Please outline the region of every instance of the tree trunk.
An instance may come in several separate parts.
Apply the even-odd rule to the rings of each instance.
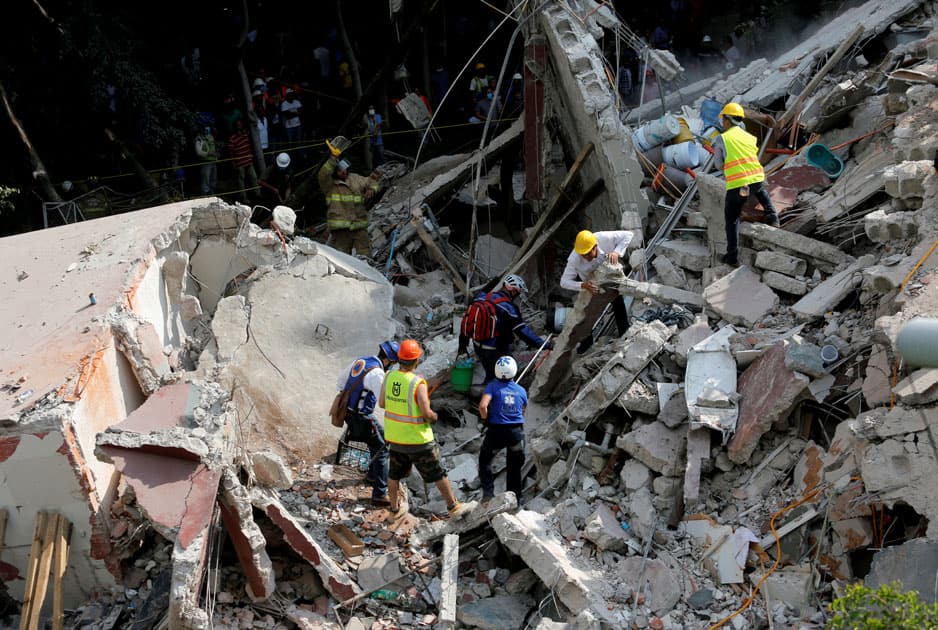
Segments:
[[[29,155],[33,178],[38,185],[45,201],[62,203],[63,199],[59,195],[50,179],[45,167],[35,148],[31,142],[25,130],[13,111],[12,106],[8,98],[4,85],[0,81],[0,99],[3,103],[4,109],[11,123],[15,128]]]
[[[243,61],[243,49],[249,30],[249,12],[247,0],[242,0],[243,24],[237,47],[237,68],[240,79],[246,122],[254,157],[256,175],[260,177],[265,167],[265,160],[257,126],[257,114],[253,111],[252,88]]]
[[[115,133],[108,128],[103,129],[107,136],[117,147],[122,157],[129,162],[133,171],[143,186],[150,190],[159,190],[157,200],[162,203],[168,202],[168,196],[165,191],[161,190],[159,184],[152,176],[149,172],[137,159],[132,152],[121,139],[117,137]]]
[[[357,61],[344,21],[342,9],[342,0],[336,0],[336,11],[338,28],[346,55],[348,60],[356,101],[360,102],[362,99],[362,91],[361,78]],[[367,171],[371,172],[373,168],[372,158],[370,148],[370,136],[362,143],[363,149],[362,157]],[[367,127],[365,130],[367,136]]]

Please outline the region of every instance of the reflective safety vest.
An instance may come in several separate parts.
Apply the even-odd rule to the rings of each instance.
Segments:
[[[749,184],[764,181],[765,177],[763,168],[758,159],[757,138],[738,126],[733,125],[730,129],[722,133],[726,154],[724,162],[724,172],[727,190],[739,188]]]
[[[327,225],[330,230],[359,230],[368,228],[368,211],[365,205],[365,193],[370,190],[376,193],[381,189],[378,182],[370,178],[354,173],[348,173],[347,178],[343,180],[332,177],[337,167],[336,160],[330,158],[321,168],[318,175],[319,183],[327,202]]]
[[[385,382],[385,439],[388,443],[406,445],[415,445],[428,444],[434,440],[434,435],[431,427],[422,416],[416,401],[416,391],[418,386],[426,381],[423,377],[411,372],[395,370],[388,373]]]

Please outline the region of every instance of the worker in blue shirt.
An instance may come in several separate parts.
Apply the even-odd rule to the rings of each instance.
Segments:
[[[517,372],[517,364],[511,356],[502,356],[495,363],[495,379],[488,383],[479,404],[480,414],[483,420],[487,422],[487,428],[479,456],[479,475],[483,492],[483,503],[494,497],[494,477],[491,467],[495,454],[502,449],[507,449],[507,490],[514,492],[519,504],[521,503],[522,480],[521,473],[524,462],[525,435],[523,425],[528,399],[527,391],[513,380]]]

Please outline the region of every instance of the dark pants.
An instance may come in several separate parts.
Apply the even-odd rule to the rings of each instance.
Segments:
[[[501,425],[489,424],[487,428],[479,454],[479,475],[484,498],[494,496],[494,476],[491,469],[491,464],[496,453],[502,449],[507,449],[507,490],[515,493],[520,504],[522,487],[521,471],[524,463],[524,451],[525,437],[523,424]]]
[[[620,337],[626,333],[630,325],[629,315],[623,297],[620,293],[611,303],[618,332]],[[591,333],[583,339],[577,348],[577,352],[581,354],[585,352],[593,345],[594,339]]]
[[[348,435],[348,440],[367,443],[371,457],[371,461],[367,477],[373,482],[373,498],[379,498],[387,496],[388,462],[388,450],[384,437],[384,428],[379,420],[365,417],[351,412],[347,415]]]
[[[486,349],[476,344],[474,347],[476,356],[482,365],[485,371],[485,378],[484,383],[486,384],[495,379],[494,367],[497,359],[503,356],[510,356],[510,351],[500,351],[496,349]]]
[[[738,261],[738,242],[739,222],[742,209],[748,198],[741,195],[742,187],[729,190],[726,193],[724,210],[725,220],[725,227],[727,243],[726,258],[732,261]],[[762,181],[748,185],[749,194],[755,196],[762,205],[767,218],[777,218],[777,213],[767,192]]]
[[[384,153],[384,148],[383,144],[372,144],[370,148],[372,157],[373,167],[377,168],[379,166],[383,165],[386,161]]]

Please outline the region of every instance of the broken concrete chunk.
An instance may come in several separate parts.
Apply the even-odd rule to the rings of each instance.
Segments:
[[[656,615],[663,615],[670,611],[679,602],[681,590],[679,582],[669,567],[662,561],[658,559],[648,559],[644,561],[641,557],[635,556],[626,559],[618,565],[618,575],[621,581],[636,594],[650,594],[650,599],[646,599],[645,603]]]
[[[772,271],[766,271],[762,277],[764,283],[771,288],[791,295],[803,295],[807,293],[808,289],[807,280],[798,279]]]
[[[492,597],[461,604],[457,610],[457,618],[464,626],[486,630],[501,630],[505,628],[518,628],[523,626],[525,619],[533,604],[530,600],[526,601],[516,596],[502,595]]]
[[[785,356],[785,366],[791,370],[803,373],[816,378],[826,375],[826,371],[821,356],[821,348],[817,345],[806,342],[802,340],[794,340],[786,345]]]
[[[266,540],[253,518],[253,509],[249,490],[240,483],[235,473],[227,469],[223,473],[221,484],[221,495],[218,502],[225,527],[247,578],[245,586],[248,595],[252,601],[264,601],[276,591],[275,575],[272,563],[266,551]]]
[[[399,554],[394,552],[371,556],[367,556],[362,559],[357,570],[357,580],[360,587],[364,590],[368,591],[382,587],[397,580],[403,576]]]
[[[740,235],[760,244],[766,249],[782,249],[798,256],[807,258],[816,264],[820,263],[830,270],[853,259],[849,255],[836,246],[785,230],[773,228],[763,224],[743,222],[740,226]]]
[[[870,572],[865,579],[865,585],[874,588],[899,580],[903,586],[903,591],[918,591],[921,602],[934,605],[938,599],[934,587],[935,576],[938,575],[938,542],[917,538],[896,546],[887,547],[874,555]]]
[[[795,489],[802,497],[817,487],[825,480],[823,476],[823,460],[825,453],[823,449],[812,441],[805,448],[800,459],[796,465],[793,475],[794,485]]]
[[[654,496],[649,488],[645,487],[636,491],[629,496],[629,525],[642,542],[646,542],[653,534],[657,527],[658,515],[654,500]]]
[[[779,252],[764,250],[757,253],[755,261],[755,266],[768,271],[772,271],[789,276],[804,276],[807,269],[807,263],[802,259]]]
[[[698,293],[661,284],[642,282],[630,279],[624,279],[618,283],[619,292],[623,295],[641,299],[648,298],[664,304],[683,304],[691,306],[703,307],[705,303]]]
[[[625,491],[630,494],[641,488],[646,488],[650,486],[652,482],[652,477],[651,470],[637,459],[629,459],[624,463],[619,475],[622,486]]]
[[[631,544],[640,551],[639,546],[624,529],[608,507],[601,505],[586,522],[582,536],[593,543],[600,551],[611,551],[623,553]]]
[[[862,279],[861,271],[866,267],[871,266],[876,258],[867,254],[843,270],[824,281],[793,305],[790,309],[802,320],[811,320],[822,317],[826,313],[831,310],[859,285]]]
[[[763,584],[769,601],[776,602],[782,602],[796,611],[799,615],[810,608],[813,604],[812,599],[814,593],[813,582],[813,570],[809,564],[790,566],[777,570],[768,576]],[[755,582],[762,578],[761,573],[750,578]]]
[[[657,393],[654,388],[646,384],[641,379],[637,379],[616,399],[616,404],[624,409],[650,415],[654,415],[658,413],[659,403]]]
[[[889,402],[891,391],[891,367],[887,348],[878,344],[874,344],[865,371],[865,377],[862,384],[862,392],[868,406],[874,408]]]
[[[757,446],[760,439],[775,423],[786,418],[788,413],[807,389],[810,379],[805,375],[793,371],[785,366],[785,349],[783,344],[778,343],[751,364],[740,377],[737,389],[741,397],[736,433],[728,444],[728,454],[731,460],[737,463],[746,463]]]
[[[281,456],[270,451],[261,451],[250,454],[253,471],[258,483],[266,487],[284,489],[291,487],[293,483],[292,473]]]
[[[912,238],[918,234],[918,227],[914,219],[915,212],[899,212],[887,213],[886,209],[881,208],[868,214],[864,217],[864,231],[870,240],[877,243],[885,243]]]
[[[908,161],[886,167],[883,171],[883,177],[886,192],[892,197],[902,199],[907,199],[915,197],[923,197],[925,193],[924,180],[931,176],[934,171],[932,160],[921,160],[919,161]]]
[[[658,415],[658,420],[669,428],[675,428],[681,425],[688,417],[688,410],[684,392],[681,388],[673,393],[662,406],[661,410]]]
[[[662,241],[658,246],[657,252],[664,255],[674,264],[685,269],[700,273],[706,268],[710,266],[710,253],[706,244],[697,239],[691,239],[685,240],[676,239]]]
[[[284,236],[292,236],[295,230],[296,214],[292,208],[282,205],[278,205],[273,210],[273,222]]]
[[[779,298],[771,289],[760,281],[760,277],[748,267],[742,266],[705,288],[703,292],[703,297],[708,306],[729,322],[752,328],[778,306]]]
[[[899,382],[894,389],[896,400],[902,404],[914,406],[930,404],[938,401],[938,369],[921,369],[917,370]]]
[[[830,524],[838,537],[842,549],[846,551],[850,551],[870,546],[874,540],[874,534],[870,518],[856,517],[839,521],[834,521]]]
[[[615,445],[624,450],[650,468],[655,471],[668,476],[677,476],[683,472],[684,457],[686,445],[686,432],[678,429],[670,429],[660,422],[655,421],[618,437]]]
[[[660,253],[653,259],[652,264],[661,279],[662,283],[674,287],[684,289],[687,287],[687,280],[683,272],[667,257]]]

